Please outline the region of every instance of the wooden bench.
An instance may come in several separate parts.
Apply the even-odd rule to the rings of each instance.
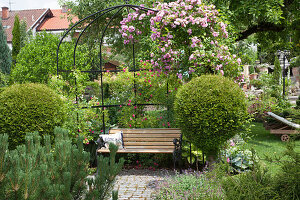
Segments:
[[[182,139],[181,130],[176,128],[157,128],[153,129],[110,129],[108,134],[113,134],[117,133],[121,131],[123,132],[123,138],[124,148],[120,147],[117,153],[162,153],[173,154],[174,166],[175,168],[175,162],[180,159],[181,153],[181,147]],[[97,149],[97,153],[109,153],[109,149],[106,148]]]

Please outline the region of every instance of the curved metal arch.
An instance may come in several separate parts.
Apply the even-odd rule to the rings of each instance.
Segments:
[[[75,62],[76,58],[76,52],[77,46],[81,37],[90,26],[98,19],[107,13],[108,13],[114,10],[115,9],[111,9],[106,11],[105,12],[98,16],[87,25],[80,34],[76,41],[73,54],[73,64],[75,67],[76,60]]]
[[[76,65],[76,53],[77,47],[81,37],[92,24],[97,20],[106,14],[115,10],[117,10],[106,24],[104,29],[102,29],[102,33],[99,48],[100,46],[99,58],[100,56],[100,62],[101,82],[102,104],[100,107],[104,110],[104,103],[103,90],[103,86],[102,81],[103,83],[102,56],[102,48],[104,41],[104,37],[107,30],[112,21],[115,17],[122,9],[127,8],[128,14],[130,8],[136,12],[140,10],[144,12],[150,11],[154,12],[158,12],[159,11],[141,6],[140,6],[128,4],[123,4],[125,5],[120,5],[107,8],[99,11],[88,16],[83,19],[82,19],[76,23],[66,31],[60,40],[59,44],[58,45],[56,54],[57,58],[57,77],[59,74],[59,50],[62,43],[66,36],[80,24],[86,20],[92,18],[90,17],[95,17],[92,21],[87,24],[81,32],[79,36],[76,41],[73,53],[73,66],[75,69]],[[135,75],[135,61],[134,42],[133,45],[133,51],[134,77]],[[102,117],[103,129],[105,133],[105,126],[104,113],[102,113]],[[76,102],[78,102],[77,90],[77,86],[76,89]],[[77,85],[76,76],[75,78],[75,85]],[[134,87],[136,87],[136,83],[134,81]],[[79,120],[78,117],[78,113],[77,116],[77,120]],[[135,97],[136,95],[136,89],[135,91]],[[111,106],[116,106],[114,105],[108,105]]]
[[[111,7],[98,11],[97,12],[90,15],[82,19],[77,22],[70,28],[65,32],[60,41],[58,45],[56,53],[57,69],[57,75],[58,77],[59,69],[59,55],[58,57],[60,47],[63,41],[70,32],[71,31],[81,23],[86,20],[100,13],[107,11],[106,13],[121,7],[127,7],[132,8],[130,9],[137,8],[138,10],[149,11],[157,12],[159,11],[149,8],[148,8],[141,6],[134,5],[128,4],[123,4],[125,5],[120,5]],[[88,24],[87,26],[89,27],[90,25],[90,23],[94,23],[93,21]],[[100,17],[104,15],[103,13]]]

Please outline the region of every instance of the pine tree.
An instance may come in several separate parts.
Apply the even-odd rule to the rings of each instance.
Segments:
[[[12,63],[11,53],[9,48],[7,44],[7,41],[6,36],[2,25],[1,18],[0,21],[0,73],[9,74],[11,70],[11,61]]]
[[[26,135],[26,140],[25,145],[18,146],[16,150],[8,150],[8,136],[5,134],[0,134],[0,199],[7,200],[15,199],[22,200],[28,199],[37,200],[43,199],[74,200],[86,199],[103,200],[111,195],[110,190],[112,189],[115,178],[122,168],[124,160],[115,163],[115,155],[118,148],[117,146],[110,145],[111,154],[110,158],[99,157],[99,164],[100,173],[92,180],[87,178],[88,174],[89,153],[83,150],[83,138],[78,137],[76,146],[68,136],[69,132],[65,129],[55,128],[55,142],[52,150],[49,135],[44,138],[44,145],[41,145],[41,138],[37,132]],[[112,192],[113,199],[117,199],[117,192]]]
[[[12,40],[12,57],[13,61],[16,61],[16,59],[21,47],[21,41],[20,22],[19,17],[17,14],[15,17],[14,26],[12,32],[13,37]]]
[[[281,73],[282,73],[279,59],[277,58],[279,57],[275,57],[274,65],[273,78],[275,84],[280,84],[281,80]]]

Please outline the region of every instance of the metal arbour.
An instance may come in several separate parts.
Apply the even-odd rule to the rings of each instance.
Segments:
[[[129,10],[135,10],[133,11],[140,10],[146,12],[150,11],[157,12],[157,11],[152,9],[140,6],[128,4],[125,0],[125,4],[112,7],[101,10],[82,19],[76,23],[64,33],[59,43],[56,54],[57,58],[57,75],[58,77],[60,72],[70,73],[73,70],[63,70],[59,69],[59,53],[60,47],[64,40],[72,30],[75,30],[78,25],[87,22],[85,21],[94,17],[94,19],[86,25],[79,35],[76,41],[73,53],[73,64],[74,70],[76,67],[76,50],[80,39],[86,31],[94,22],[102,17],[106,14],[112,12],[116,11],[109,20],[106,25],[102,32],[101,36],[100,45],[100,51],[99,55],[100,61],[98,69],[99,70],[81,71],[83,73],[100,73],[101,93],[101,105],[93,106],[91,108],[102,108],[102,111],[106,108],[112,107],[127,106],[127,104],[111,105],[105,105],[104,102],[103,76],[103,72],[106,72],[103,67],[102,48],[104,41],[104,37],[107,30],[109,28],[112,21],[122,10],[126,8],[129,14]],[[133,66],[133,70],[128,70],[134,73],[134,77],[136,77],[136,72],[143,69],[136,69],[135,46],[133,42],[132,47],[133,55],[132,59]],[[75,90],[77,107],[78,105],[78,100],[77,81],[75,76],[75,83],[76,88]],[[102,112],[102,118],[103,131],[105,134],[105,119],[104,112]],[[156,105],[158,104],[136,104],[136,97],[134,105],[137,106]],[[134,88],[135,98],[137,92],[135,79],[134,82]],[[112,70],[109,72],[118,72],[122,70]],[[167,85],[167,89],[166,93],[168,94],[168,82]],[[81,107],[84,109],[85,107]],[[107,20],[107,18],[104,19]]]

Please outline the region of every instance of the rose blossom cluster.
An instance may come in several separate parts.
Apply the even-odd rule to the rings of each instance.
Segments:
[[[149,11],[145,13],[138,11],[131,13],[121,21],[121,27],[120,32],[124,40],[124,45],[133,42],[141,36],[142,32],[148,30],[153,43],[152,52],[149,59],[153,67],[159,71],[167,73],[172,70],[178,70],[177,74],[179,78],[183,77],[183,72],[194,73],[198,74],[205,73],[218,73],[229,76],[238,77],[240,69],[240,59],[230,53],[228,48],[225,44],[228,37],[228,33],[226,29],[226,24],[222,22],[217,11],[213,5],[204,5],[201,0],[177,0],[176,2],[164,3],[158,3],[155,8],[158,12]],[[143,20],[150,20],[150,27],[145,27],[146,23],[142,23]]]

